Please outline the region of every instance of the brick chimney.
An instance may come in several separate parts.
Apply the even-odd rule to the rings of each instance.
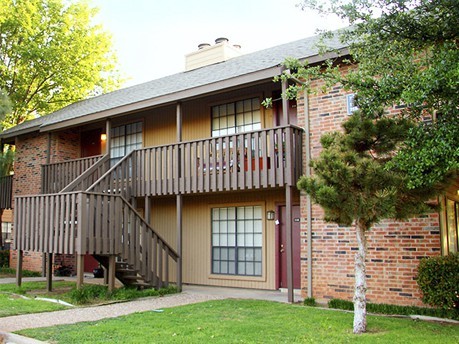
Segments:
[[[216,39],[214,45],[206,43],[202,43],[198,45],[198,50],[194,52],[190,53],[185,56],[185,70],[188,71],[209,65],[229,60],[230,59],[242,55],[241,49],[241,45],[233,45],[229,44],[229,39],[221,37]]]

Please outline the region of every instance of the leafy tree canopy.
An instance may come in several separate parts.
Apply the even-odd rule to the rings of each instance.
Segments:
[[[115,69],[116,58],[111,49],[111,37],[98,25],[92,24],[97,9],[90,8],[85,1],[45,0],[0,0],[0,88],[4,89],[11,101],[12,111],[4,118],[4,127],[11,127],[36,116],[48,114],[76,101],[115,89],[120,85],[120,77]]]
[[[323,66],[312,67],[293,61],[287,61],[286,65],[293,70],[293,77],[306,80],[319,76],[326,79],[328,86],[339,82],[347,89],[356,93],[357,105],[368,115],[381,114],[378,109],[396,106],[406,114],[418,120],[425,120],[434,117],[442,117],[441,124],[433,125],[419,122],[418,127],[410,129],[406,134],[406,142],[400,145],[401,153],[390,167],[398,169],[409,177],[407,181],[410,188],[427,187],[443,182],[459,169],[459,147],[458,143],[459,109],[459,12],[458,0],[331,0],[325,1],[305,0],[302,6],[313,8],[323,13],[333,13],[349,21],[350,27],[339,31],[340,38],[349,48],[353,60],[340,61],[356,67],[346,74],[340,74],[337,65],[329,62]],[[324,33],[325,38],[335,33]]]

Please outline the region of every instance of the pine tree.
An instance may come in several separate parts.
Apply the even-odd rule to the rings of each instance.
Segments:
[[[298,188],[307,192],[315,202],[323,207],[326,221],[334,222],[340,225],[353,226],[348,229],[355,231],[358,247],[355,259],[354,329],[354,333],[362,333],[366,331],[366,266],[367,242],[366,235],[373,225],[386,218],[403,219],[429,211],[432,207],[427,203],[437,192],[435,188],[413,189],[407,188],[406,175],[390,164],[395,152],[407,133],[415,124],[412,120],[402,117],[385,117],[380,113],[367,114],[357,110],[343,125],[344,132],[335,132],[324,135],[321,139],[323,149],[319,157],[310,163],[315,175],[308,178],[304,176],[298,181]]]

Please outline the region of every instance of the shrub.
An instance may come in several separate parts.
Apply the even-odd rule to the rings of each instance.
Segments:
[[[459,319],[459,314],[451,310],[428,308],[412,306],[403,306],[387,304],[379,304],[367,303],[367,311],[371,313],[379,314],[394,315],[420,315],[444,318]],[[353,311],[353,302],[345,300],[339,299],[331,299],[328,303],[328,307],[332,308]]]
[[[101,300],[106,300],[108,297],[108,289],[106,286],[98,285],[85,285],[78,289],[73,289],[69,295],[72,301],[77,304],[86,304],[91,302],[96,299]]]
[[[353,311],[354,309],[354,307],[353,302],[345,300],[339,299],[331,299],[330,301],[329,299],[328,306],[331,308],[346,310],[350,310]]]
[[[69,295],[73,303],[80,304],[85,304],[92,303],[95,301],[120,300],[129,300],[143,297],[158,296],[162,296],[168,294],[177,293],[177,288],[174,286],[170,286],[166,288],[162,288],[158,290],[154,289],[148,289],[140,290],[130,287],[124,287],[117,289],[110,293],[107,286],[97,285],[85,285],[81,288],[72,290]]]
[[[446,256],[433,257],[421,260],[419,266],[417,280],[418,285],[423,295],[421,300],[426,304],[446,310],[452,310],[459,315],[459,254],[451,254]]]
[[[9,257],[10,251],[8,250],[0,250],[0,267],[9,267]]]
[[[315,307],[316,305],[316,303],[315,298],[311,297],[307,298],[305,298],[303,302],[305,306]]]
[[[26,270],[22,270],[22,276],[25,277],[41,277],[41,273],[39,272]],[[14,276],[16,275],[16,271],[14,268],[4,267],[0,267],[0,273]]]

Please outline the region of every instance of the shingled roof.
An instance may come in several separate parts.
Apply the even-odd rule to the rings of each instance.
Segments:
[[[281,63],[288,57],[318,61],[325,58],[318,55],[318,46],[319,36],[314,36],[233,58],[227,61],[184,72],[179,73],[115,91],[71,104],[51,114],[21,124],[3,132],[0,137],[9,138],[32,131],[44,130],[58,124],[65,126],[65,122],[79,120],[84,122],[86,117],[88,121],[120,114],[127,111],[128,106],[131,111],[181,100],[211,91],[214,91],[235,85],[269,78],[280,73]],[[328,46],[337,49],[345,49],[337,38],[326,42]]]

